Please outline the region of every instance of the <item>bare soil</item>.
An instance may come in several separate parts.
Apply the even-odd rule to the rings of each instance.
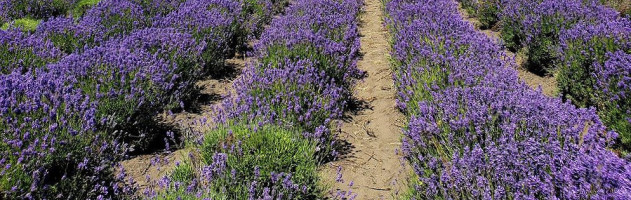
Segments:
[[[199,88],[199,93],[193,101],[188,103],[192,104],[189,108],[177,113],[164,113],[158,116],[161,122],[172,125],[179,130],[183,137],[193,137],[197,135],[202,134],[215,126],[212,122],[213,114],[213,107],[218,106],[223,98],[232,90],[232,82],[238,78],[242,70],[251,59],[250,57],[241,57],[237,55],[234,58],[226,60],[226,71],[221,77],[213,76],[209,76],[205,79],[197,82],[195,87]],[[169,173],[174,167],[177,162],[182,161],[187,158],[189,150],[182,149],[172,146],[170,151],[166,149],[150,154],[137,156],[127,160],[120,162],[127,175],[135,181],[138,187],[140,195],[146,189],[156,189],[156,182]]]
[[[332,186],[331,192],[334,196],[337,191],[346,191],[350,190],[358,195],[355,199],[394,199],[405,187],[406,176],[409,172],[406,161],[402,160],[402,156],[395,153],[401,146],[401,127],[404,123],[405,117],[396,108],[395,91],[389,59],[389,43],[387,39],[387,31],[382,24],[383,14],[380,0],[366,0],[364,12],[360,17],[362,23],[360,27],[362,59],[358,63],[358,68],[366,72],[367,76],[356,85],[354,89],[357,109],[348,112],[346,119],[342,121],[340,133],[337,135],[340,139],[351,146],[351,152],[339,160],[329,163],[322,167],[321,173],[326,183]],[[336,182],[337,170],[341,165],[343,182]]]
[[[510,57],[514,57],[517,68],[519,78],[532,88],[535,89],[541,88],[543,94],[550,97],[554,97],[558,96],[559,92],[557,86],[557,82],[555,77],[549,75],[541,76],[536,74],[529,71],[525,68],[525,62],[527,59],[525,55],[521,52],[515,53],[508,50],[505,50],[506,55]],[[463,18],[470,23],[479,31],[486,35],[498,44],[501,42],[499,28],[495,27],[490,29],[480,29],[480,24],[481,24],[477,18],[473,16],[470,16],[459,4],[459,11]]]

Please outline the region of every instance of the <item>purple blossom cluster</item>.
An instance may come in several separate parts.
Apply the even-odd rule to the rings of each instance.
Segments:
[[[217,109],[217,121],[223,124],[218,129],[205,134],[201,148],[203,157],[228,159],[220,165],[213,159],[209,159],[200,167],[195,167],[202,178],[187,182],[177,181],[181,171],[177,170],[170,177],[165,177],[167,191],[156,195],[160,198],[195,196],[198,198],[215,197],[239,198],[244,196],[250,199],[312,199],[318,196],[317,176],[310,174],[308,169],[293,166],[305,166],[298,159],[306,155],[314,170],[316,162],[336,154],[332,149],[334,136],[330,131],[334,120],[341,118],[351,94],[350,87],[361,73],[356,66],[359,49],[358,16],[363,3],[359,1],[311,0],[297,0],[287,8],[284,15],[274,18],[254,46],[253,54],[257,60],[247,66],[242,75],[233,83],[234,91]],[[287,145],[275,143],[287,140],[274,134],[288,132],[297,137],[291,140],[296,144],[307,143],[314,144],[306,149],[299,149],[289,155],[279,155],[293,157],[273,166],[275,170],[260,170],[256,162],[250,161],[249,156],[257,157],[261,160],[268,156],[243,150],[246,146],[266,144],[271,141],[277,141],[261,149],[273,148],[273,152],[286,152]],[[207,145],[219,133],[229,135],[220,141],[221,145]],[[244,139],[237,137],[239,131],[246,131]],[[261,137],[276,138],[263,141],[255,139]],[[270,127],[276,127],[277,131],[269,132]],[[186,186],[193,184],[193,190]]]
[[[387,25],[393,36],[393,63],[396,70],[394,76],[398,91],[398,106],[408,115],[408,125],[404,130],[403,151],[413,167],[416,176],[409,195],[413,199],[624,199],[631,195],[631,164],[609,150],[617,136],[616,132],[608,131],[593,108],[579,108],[558,98],[545,97],[539,90],[532,90],[518,79],[513,58],[505,55],[501,48],[463,19],[458,12],[456,2],[449,0],[433,0],[420,2],[407,0],[393,0],[386,3]],[[617,68],[628,60],[622,55],[608,55],[613,58],[606,68]],[[623,83],[625,78],[620,79],[616,70],[613,76]]]
[[[49,63],[57,61],[64,56],[63,52],[54,46],[52,42],[40,39],[34,36],[23,33],[20,31],[0,31],[0,74],[8,74],[15,70],[23,72],[29,70],[29,69],[40,68]]]
[[[624,149],[628,149],[631,142],[631,124],[628,120],[631,116],[628,105],[631,105],[631,98],[620,98],[619,94],[631,92],[624,82],[618,81],[629,79],[628,66],[622,65],[619,59],[631,54],[631,21],[625,18],[620,18],[599,24],[592,24],[580,23],[570,29],[563,31],[561,35],[561,48],[562,56],[559,62],[558,83],[560,90],[564,93],[564,97],[571,100],[575,104],[581,106],[593,106],[597,108],[601,117],[606,125],[620,134],[620,138]],[[620,73],[612,77],[614,72]],[[616,70],[610,67],[619,67]],[[609,65],[607,69],[602,67]]]
[[[300,1],[288,8],[286,14],[274,20],[255,46],[254,52],[258,61],[245,70],[245,75],[235,82],[235,97],[226,101],[225,110],[219,115],[220,121],[244,120],[250,122],[261,119],[265,124],[270,123],[301,129],[309,135],[318,135],[314,138],[328,137],[328,126],[332,119],[340,118],[350,96],[349,87],[360,73],[356,66],[359,49],[359,38],[356,18],[362,3],[358,1],[348,1],[340,2],[323,0],[321,1]]]
[[[566,0],[562,1],[554,0],[511,0],[496,2],[492,10],[502,27],[502,37],[506,46],[513,50],[523,50],[527,56],[526,67],[533,72],[554,74],[558,81],[558,87],[564,98],[570,100],[576,105],[583,107],[595,106],[607,127],[620,133],[623,148],[628,149],[631,142],[631,125],[627,119],[631,117],[624,109],[605,105],[612,101],[616,104],[628,104],[629,99],[619,99],[602,91],[609,90],[616,90],[616,88],[604,88],[597,81],[598,77],[603,77],[594,69],[605,64],[608,53],[619,51],[631,53],[631,22],[625,16],[609,6],[611,2],[596,0]],[[469,8],[480,7],[481,2],[466,0],[460,0],[464,6]],[[605,84],[611,86],[614,84]]]
[[[594,71],[593,75],[596,81],[594,87],[597,92],[594,98],[598,103],[601,119],[611,128],[618,132],[621,136],[621,140],[623,144],[628,145],[631,141],[631,101],[629,95],[631,92],[631,53],[626,53],[622,51],[616,51],[606,53],[606,61],[602,64],[598,63],[594,63]]]
[[[78,0],[0,0],[0,24],[6,23],[12,20],[26,17],[33,18],[44,18],[64,15]]]
[[[136,1],[132,0],[103,0],[76,18],[63,16],[47,18],[34,32],[24,33],[16,29],[0,31],[0,128],[4,133],[0,139],[0,199],[84,199],[125,198],[134,193],[134,188],[124,180],[124,174],[115,175],[116,163],[122,159],[131,145],[138,145],[153,135],[142,129],[156,123],[154,117],[157,113],[184,106],[183,100],[189,96],[193,89],[193,83],[203,75],[221,66],[227,52],[235,46],[229,42],[240,33],[237,25],[250,15],[242,12],[247,2],[236,0],[218,0],[214,1],[192,0],[183,1],[177,0]],[[266,1],[262,1],[270,10],[275,8]]]
[[[594,0],[585,1],[577,0],[569,0],[559,1],[555,0],[533,1],[516,1],[508,1],[499,5],[503,8],[499,14],[502,25],[502,37],[509,48],[517,50],[526,47],[527,51],[528,61],[527,65],[528,69],[534,72],[546,73],[553,72],[557,61],[559,57],[560,31],[571,28],[577,23],[599,24],[619,18],[619,13],[611,8],[605,6]]]

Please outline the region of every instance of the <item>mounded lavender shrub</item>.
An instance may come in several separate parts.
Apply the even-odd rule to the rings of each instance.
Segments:
[[[500,88],[476,86],[471,88],[450,88],[433,95],[433,101],[420,102],[420,112],[413,116],[405,133],[406,137],[403,149],[410,152],[409,156],[420,182],[415,193],[419,198],[493,198],[504,199],[547,198],[552,197],[572,199],[592,198],[601,199],[619,199],[628,196],[630,191],[631,166],[627,162],[605,148],[616,135],[612,132],[608,133],[593,110],[577,109],[572,105],[542,96],[539,92],[518,90],[514,91],[507,91]]]
[[[602,64],[594,63],[594,77],[596,80],[594,87],[597,94],[596,97],[601,118],[606,125],[620,134],[622,143],[625,145],[631,144],[631,99],[629,96],[631,93],[631,53],[619,51],[606,54],[606,61]]]
[[[133,0],[131,1],[141,6],[145,12],[145,16],[147,16],[151,18],[164,16],[174,11],[179,8],[182,3],[186,2],[186,0]]]
[[[80,54],[73,54],[66,57],[57,63],[49,65],[47,69],[52,72],[65,74],[68,80],[72,80],[71,86],[82,89],[91,99],[98,100],[96,115],[99,119],[101,127],[107,130],[126,130],[139,124],[145,124],[150,122],[152,116],[161,111],[170,99],[170,91],[180,86],[175,84],[178,77],[177,66],[142,49],[133,49],[114,43],[87,50]]]
[[[0,74],[9,74],[14,71],[21,73],[37,68],[40,68],[49,63],[54,62],[61,59],[65,54],[55,47],[51,42],[29,35],[18,30],[14,30],[4,31],[0,30]]]
[[[501,17],[503,24],[502,37],[508,47],[515,50],[526,47],[528,59],[527,67],[531,71],[539,73],[549,73],[554,71],[554,64],[558,61],[560,42],[559,35],[562,30],[571,28],[577,23],[582,23],[597,24],[617,19],[619,15],[616,11],[593,1],[565,0],[561,1],[555,0],[531,1],[525,1],[513,0],[507,2],[502,12]]]
[[[58,16],[62,16],[66,14],[70,9],[75,4],[76,0],[2,0],[0,3],[0,23],[5,23],[15,19],[23,18],[28,17],[26,18],[42,19],[50,17]]]
[[[142,7],[128,0],[103,0],[86,12],[79,20],[78,25],[82,28],[94,35],[96,41],[105,41],[111,38],[123,36],[128,34],[137,29],[149,26],[151,21],[144,15]]]
[[[202,75],[206,72],[205,65],[202,56],[206,46],[204,42],[198,42],[189,34],[180,32],[172,28],[149,28],[136,31],[120,41],[116,41],[120,46],[138,50],[144,51],[168,62],[174,66],[173,74],[169,81],[173,86],[164,91],[168,95],[165,100],[166,110],[183,107],[183,101],[193,93],[194,85],[195,81],[200,79]]]
[[[294,63],[289,63],[281,68],[266,68],[261,65],[262,69],[251,68],[245,72],[243,76],[235,82],[236,97],[225,102],[225,106],[230,109],[224,111],[222,116],[226,122],[234,121],[256,124],[273,124],[281,127],[296,128],[304,131],[303,136],[320,142],[320,149],[328,151],[331,139],[329,125],[332,120],[342,116],[344,107],[346,106],[344,89],[334,82],[321,70],[313,66],[312,61],[305,60]]]
[[[129,138],[141,137],[136,130],[151,122],[156,113],[175,107],[184,106],[182,100],[188,96],[193,86],[193,81],[202,75],[208,64],[221,62],[223,57],[206,57],[211,50],[223,53],[234,34],[218,30],[229,30],[239,18],[241,1],[216,1],[208,7],[195,7],[195,2],[178,4],[177,8],[169,8],[170,4],[116,0],[103,0],[77,19],[69,17],[58,17],[45,20],[32,35],[16,32],[2,32],[2,41],[6,51],[15,54],[7,59],[20,59],[19,62],[8,61],[13,68],[24,68],[20,70],[6,70],[0,78],[0,122],[0,126],[6,133],[0,142],[0,165],[3,170],[0,176],[0,198],[15,199],[77,199],[130,198],[135,190],[124,182],[125,173],[119,173],[116,165],[124,156],[130,144]],[[159,26],[158,21],[169,17],[182,20],[172,26]],[[185,15],[188,13],[202,13],[197,16]],[[217,31],[212,37],[207,30]],[[198,9],[187,12],[177,12],[188,9]]]
[[[4,131],[0,145],[0,165],[3,169],[0,173],[0,195],[7,199],[44,199],[59,198],[82,199],[131,194],[133,189],[125,185],[122,178],[113,175],[112,167],[125,150],[125,146],[118,143],[112,136],[98,131],[97,127],[100,120],[97,115],[98,101],[85,94],[82,90],[69,84],[73,80],[58,72],[45,72],[40,68],[31,73],[21,74],[16,72],[0,76],[0,128]]]
[[[212,72],[217,72],[221,70],[220,68],[224,58],[232,51],[230,43],[235,34],[233,27],[241,10],[241,7],[238,1],[218,0],[207,1],[197,0],[188,0],[180,5],[178,9],[170,13],[164,17],[154,18],[154,26],[165,28],[174,28],[185,33],[191,34],[197,41],[204,42],[206,46],[202,56],[208,70]]]
[[[437,0],[421,2],[394,0],[386,3],[388,26],[393,35],[393,61],[396,70],[395,81],[399,91],[398,105],[409,117],[402,149],[415,171],[408,197],[412,199],[547,199],[551,198],[568,199],[622,199],[629,196],[631,189],[631,165],[608,150],[617,136],[615,132],[608,130],[601,122],[594,109],[577,108],[573,105],[554,98],[545,97],[540,91],[533,91],[517,78],[513,62],[501,53],[501,49],[467,23],[459,16],[456,3],[449,0]]]
[[[623,19],[596,25],[582,24],[578,24],[573,28],[562,32],[561,38],[562,44],[562,52],[563,56],[559,65],[559,74],[557,78],[559,83],[559,88],[565,95],[565,97],[572,100],[574,104],[581,106],[593,106],[597,104],[594,98],[594,91],[595,79],[593,75],[595,71],[593,64],[598,63],[602,65],[605,61],[607,52],[614,52],[619,50],[626,51],[631,51],[631,21],[624,19]]]
[[[502,0],[458,0],[461,4],[463,9],[471,16],[477,17],[480,23],[480,27],[484,29],[488,29],[494,27],[500,20],[500,14],[502,7]]]
[[[623,102],[625,98],[620,99],[607,91],[611,90],[620,91],[616,88],[610,88],[605,85],[614,86],[618,84],[619,79],[611,79],[609,83],[604,77],[610,77],[611,74],[602,74],[618,70],[623,73],[626,69],[624,65],[609,65],[609,67],[619,67],[619,69],[611,69],[603,70],[603,67],[609,58],[609,54],[620,51],[622,52],[631,53],[631,23],[628,19],[621,18],[621,19],[596,25],[577,24],[574,28],[564,31],[561,36],[563,56],[559,64],[559,70],[557,78],[560,91],[564,94],[564,97],[570,100],[575,104],[582,107],[593,106],[597,108],[601,117],[606,125],[620,134],[623,148],[628,148],[631,141],[631,131],[628,127],[631,125],[626,118],[631,115],[622,110],[626,108],[617,109],[615,105],[619,103],[621,107],[625,107]],[[624,87],[619,90],[624,91]],[[625,76],[622,73],[621,78]]]
[[[260,43],[255,46],[255,54],[259,60],[273,54],[267,52],[269,44],[285,49],[292,57],[279,58],[275,63],[256,62],[247,66],[242,77],[234,83],[235,93],[223,102],[218,112],[216,121],[222,123],[221,128],[205,133],[200,152],[205,161],[200,165],[181,165],[170,176],[160,180],[159,184],[168,190],[156,193],[148,191],[149,197],[167,198],[214,198],[285,199],[308,199],[321,198],[316,178],[310,172],[311,168],[325,157],[336,154],[331,149],[333,136],[330,130],[333,119],[339,119],[343,113],[349,93],[347,86],[351,84],[352,78],[340,79],[331,76],[332,72],[343,74],[358,73],[355,64],[357,58],[355,54],[349,55],[338,53],[358,48],[357,17],[361,2],[340,2],[333,0],[298,1],[289,8],[285,15],[274,19],[269,28],[262,34]],[[272,150],[277,153],[249,153],[245,147],[269,143],[275,145],[266,145],[250,149]],[[313,19],[332,18],[338,15],[340,24],[324,24]],[[278,165],[272,165],[264,160],[275,159],[265,156],[271,154],[282,158],[288,156]],[[303,52],[290,52],[301,50],[292,47],[291,40],[313,49]],[[339,64],[328,66],[312,58],[325,58],[330,63],[334,62]],[[300,40],[293,40],[301,33],[309,33]],[[260,157],[261,162],[250,161],[250,157]],[[246,138],[235,132],[246,130]],[[289,137],[292,144],[282,145]],[[348,37],[351,41],[340,41]],[[318,41],[328,41],[325,43],[315,43]],[[292,153],[297,156],[290,159]]]
[[[356,60],[359,50],[359,41],[356,17],[359,13],[358,8],[362,3],[358,1],[348,1],[338,2],[326,0],[297,3],[286,11],[287,14],[275,20],[262,36],[259,43],[255,44],[255,53],[261,63],[271,67],[283,66],[284,62],[308,59],[314,62],[315,66],[325,71],[328,76],[332,78],[339,84],[343,84],[347,87],[352,84],[351,80],[361,74],[356,68]]]
[[[259,43],[255,45],[256,55],[260,62],[247,69],[244,78],[235,85],[236,92],[234,100],[227,101],[225,107],[231,110],[220,116],[220,121],[228,121],[237,119],[252,123],[254,119],[262,119],[264,124],[270,123],[283,126],[298,127],[307,133],[300,133],[305,136],[317,140],[324,155],[328,154],[331,140],[329,127],[332,120],[341,117],[347,101],[350,96],[349,87],[354,82],[353,77],[361,73],[356,67],[357,53],[359,49],[359,44],[356,18],[362,2],[353,1],[341,2],[326,0],[320,1],[300,1],[288,8],[285,15],[275,19],[268,29],[264,32]],[[335,25],[324,25],[320,19],[338,19]],[[331,38],[348,39],[343,42]],[[299,45],[306,48],[295,48]],[[282,52],[274,51],[282,48]],[[314,8],[322,9],[316,12]],[[341,52],[349,52],[352,54],[345,54]],[[301,37],[302,32],[306,35]]]
[[[162,178],[157,184],[160,191],[146,191],[147,198],[154,199],[202,199],[206,198],[219,199],[314,199],[321,192],[317,185],[318,178],[316,162],[313,158],[315,151],[315,144],[295,134],[294,130],[267,125],[253,129],[243,125],[233,125],[225,128],[218,128],[207,133],[200,147],[200,151],[190,152],[188,161],[177,163],[172,173]]]
[[[92,28],[89,26],[85,26],[81,24],[77,24],[73,18],[67,17],[58,17],[54,18],[51,18],[44,21],[39,25],[33,35],[33,36],[42,40],[50,42],[57,48],[67,54],[77,53],[89,48],[97,46],[104,40],[100,35],[95,32],[99,31]]]

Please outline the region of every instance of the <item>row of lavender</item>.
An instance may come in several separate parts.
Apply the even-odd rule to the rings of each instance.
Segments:
[[[514,61],[506,55],[500,47],[461,18],[457,10],[458,4],[451,0],[427,0],[423,1],[391,0],[386,5],[388,27],[393,36],[393,61],[396,71],[394,76],[398,91],[398,106],[408,115],[408,125],[404,132],[403,151],[413,167],[415,173],[408,196],[413,199],[624,199],[631,196],[631,164],[607,150],[617,136],[615,132],[608,132],[593,109],[578,108],[557,98],[546,97],[539,91],[532,90],[518,79]]]
[[[342,116],[351,95],[350,87],[361,72],[356,68],[359,41],[357,17],[362,3],[358,0],[339,1],[335,0],[298,0],[293,2],[284,15],[274,19],[254,47],[253,54],[257,61],[249,65],[233,85],[235,92],[218,107],[217,120],[221,126],[204,134],[197,146],[197,150],[190,153],[190,158],[178,164],[171,174],[160,180],[158,184],[162,189],[157,192],[147,191],[148,196],[164,199],[198,199],[202,198],[223,199],[322,199],[324,190],[319,182],[317,164],[336,155],[332,149],[334,136],[331,130],[334,121]],[[337,197],[351,197],[348,192]]]
[[[16,19],[25,18],[25,17],[39,19],[62,15],[70,11],[79,1],[75,0],[0,0],[0,24],[6,23]]]
[[[0,128],[3,132],[0,143],[0,198],[32,198],[36,199],[57,198],[77,199],[110,198],[133,194],[133,189],[122,183],[124,174],[114,177],[114,165],[123,157],[129,144],[141,145],[150,141],[155,122],[153,116],[163,111],[186,106],[183,102],[193,90],[193,82],[205,74],[215,72],[221,68],[223,60],[248,37],[256,35],[265,22],[271,20],[275,7],[282,7],[285,1],[193,0],[159,0],[153,1],[137,0],[102,0],[79,17],[54,17],[46,19],[32,32],[22,32],[19,28],[0,32]]]
[[[514,50],[524,49],[528,57],[526,65],[531,71],[543,73],[552,73],[557,77],[559,89],[564,98],[572,100],[574,104],[582,107],[593,106],[597,108],[604,123],[610,128],[620,133],[625,149],[631,144],[631,98],[629,98],[631,79],[631,21],[613,9],[603,5],[597,0],[584,1],[580,0],[518,0],[500,1],[492,0],[478,1],[461,0],[465,8],[479,10],[475,14],[481,17],[483,23],[487,26],[493,26],[497,23],[501,24],[501,35],[507,47]]]

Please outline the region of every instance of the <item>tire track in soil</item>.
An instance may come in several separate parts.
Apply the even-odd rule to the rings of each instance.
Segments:
[[[557,82],[555,77],[551,76],[541,76],[533,73],[524,68],[526,60],[526,56],[521,53],[515,53],[505,49],[505,53],[509,58],[507,59],[513,59],[517,66],[516,69],[518,73],[519,78],[532,88],[537,90],[540,85],[544,95],[551,97],[556,97],[559,93],[557,86]],[[479,20],[475,17],[471,16],[462,8],[462,4],[458,2],[458,10],[464,20],[468,22],[478,31],[483,33],[490,38],[497,44],[501,43],[501,34],[495,27],[490,29],[480,29],[480,24]]]
[[[350,153],[337,160],[323,166],[321,172],[325,184],[332,187],[329,195],[335,196],[338,191],[346,191],[350,190],[357,195],[356,199],[392,199],[402,191],[408,173],[407,161],[403,160],[401,155],[397,155],[395,151],[401,147],[402,127],[406,118],[396,107],[396,89],[394,85],[389,59],[389,52],[390,48],[387,31],[383,24],[384,15],[381,0],[365,0],[364,11],[360,17],[361,23],[359,28],[361,39],[361,52],[363,56],[358,62],[358,68],[366,72],[366,77],[359,81],[354,89],[354,95],[358,109],[346,113],[346,119],[341,122],[341,129],[337,137],[349,146]],[[335,182],[338,167],[342,167],[341,171],[343,182]],[[353,185],[349,186],[352,180]]]

